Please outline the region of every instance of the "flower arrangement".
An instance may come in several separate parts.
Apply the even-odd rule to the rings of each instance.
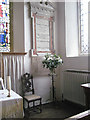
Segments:
[[[60,56],[55,54],[54,55],[50,55],[48,54],[46,55],[45,56],[43,62],[42,60],[43,67],[48,68],[49,69],[51,73],[55,73],[55,68],[59,67],[57,66],[59,65],[63,63],[63,62]]]

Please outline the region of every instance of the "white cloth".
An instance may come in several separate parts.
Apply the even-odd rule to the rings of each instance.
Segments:
[[[0,90],[0,117],[3,118],[23,118],[23,98],[19,95],[13,91],[11,90],[10,94],[11,92],[11,97],[7,97],[8,93],[8,90],[6,89],[4,90]]]

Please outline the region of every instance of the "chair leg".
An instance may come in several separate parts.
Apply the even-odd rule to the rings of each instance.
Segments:
[[[35,101],[33,101],[33,109],[35,112]]]
[[[42,111],[42,99],[40,99],[40,114]]]
[[[23,103],[24,115],[26,117],[28,117],[30,115],[29,110],[29,102],[26,101],[28,105],[26,109],[25,106],[25,100],[24,98]]]
[[[29,101],[28,103],[28,110],[29,108]]]
[[[35,101],[33,101],[33,109],[35,106]]]

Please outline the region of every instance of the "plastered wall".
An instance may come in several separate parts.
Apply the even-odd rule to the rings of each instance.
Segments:
[[[58,27],[57,25],[58,33],[57,32],[58,39],[57,37],[58,41],[57,39],[58,43],[57,41],[58,45],[58,52],[62,55],[63,61],[64,62],[62,66],[60,66],[60,76],[59,83],[61,83],[56,85],[58,86],[56,86],[58,90],[57,92],[59,99],[61,99],[63,91],[63,83],[64,85],[63,80],[63,71],[66,69],[73,69],[84,70],[88,70],[88,56],[84,56],[72,57],[66,57],[66,43],[65,39],[66,41],[65,36],[66,38],[65,31],[66,33],[65,26],[65,3],[63,2],[58,2],[57,5],[57,10],[58,8],[57,14],[58,14],[57,18],[58,17],[57,21]],[[72,24],[72,21],[68,21],[71,22],[68,24]],[[70,15],[69,13],[69,17],[71,17]],[[74,32],[71,33],[74,34]]]
[[[34,81],[35,91],[38,95],[41,95],[43,99],[43,103],[50,102],[51,100],[51,91],[52,93],[51,86],[51,79],[48,75],[49,71],[45,71],[44,67],[43,69],[42,66],[42,59],[38,58],[38,63],[35,59],[37,58],[32,58],[35,60],[31,61],[30,51],[31,47],[30,24],[30,19],[28,10],[28,5],[25,3],[14,3],[14,14],[13,18],[14,18],[13,22],[14,38],[14,51],[17,52],[27,52],[27,55],[25,55],[24,67],[24,71],[27,72],[33,73],[34,77]],[[55,77],[55,81],[56,90],[55,88],[57,100],[61,100],[63,91],[63,71],[66,69],[81,69],[88,70],[88,58],[87,56],[71,57],[66,57],[66,53],[65,38],[65,3],[61,2],[55,3],[56,5],[56,11],[55,24],[56,22],[55,29],[55,49],[57,54],[61,54],[63,61],[64,62],[62,66],[61,66],[56,70],[57,76]],[[74,34],[73,31],[72,34]],[[33,66],[32,64],[33,61]],[[71,24],[71,21],[70,22]]]

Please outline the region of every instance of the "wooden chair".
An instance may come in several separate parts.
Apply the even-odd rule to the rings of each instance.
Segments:
[[[35,103],[37,101],[39,101],[39,106],[38,107],[41,113],[42,111],[42,107],[41,109],[42,103],[42,98],[39,96],[34,94],[34,90],[33,81],[33,76],[28,73],[26,73],[21,77],[22,81],[22,85],[23,99],[24,101],[22,102],[26,101],[28,104],[28,108],[27,106],[28,109],[31,108],[29,102],[30,104],[32,102],[33,103],[33,107],[32,108],[36,108]],[[25,111],[25,107],[24,105],[24,109]]]

